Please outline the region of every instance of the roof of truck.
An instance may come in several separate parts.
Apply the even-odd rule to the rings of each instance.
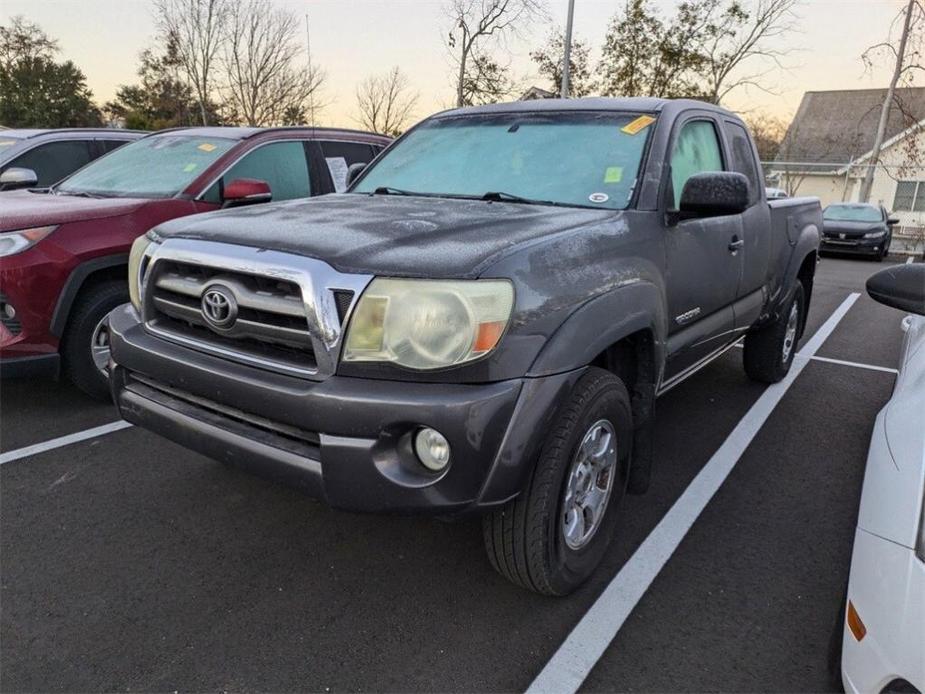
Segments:
[[[573,99],[540,99],[500,103],[453,109],[436,114],[441,117],[484,113],[578,111],[660,112],[669,108],[680,111],[695,108],[719,112],[730,115],[734,114],[712,103],[690,99],[664,99],[648,97],[624,97],[618,98],[596,97]]]

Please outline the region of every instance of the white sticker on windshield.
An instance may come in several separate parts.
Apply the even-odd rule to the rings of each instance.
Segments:
[[[348,168],[345,157],[327,157],[326,161],[336,192],[339,193],[346,190],[346,183]]]
[[[594,203],[598,203],[598,204],[607,202],[609,199],[609,195],[605,193],[596,192],[589,195],[589,200]]]

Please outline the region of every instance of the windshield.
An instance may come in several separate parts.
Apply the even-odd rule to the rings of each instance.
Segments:
[[[181,192],[200,174],[235,144],[236,140],[222,138],[182,135],[161,135],[145,138],[119,148],[85,167],[56,187],[54,192],[64,194],[81,194],[120,197],[166,198]]]
[[[505,193],[497,200],[517,196],[531,201],[574,206],[624,209],[628,206],[639,170],[643,152],[654,118],[637,114],[603,113],[560,113],[543,114],[492,114],[432,119],[422,124],[393,146],[365,175],[351,192],[370,193],[382,188],[391,189],[384,192],[421,194],[450,197],[481,197],[487,193]]]
[[[879,209],[875,207],[867,205],[830,205],[824,211],[823,215],[825,220],[833,221],[876,222],[882,221],[883,218]]]

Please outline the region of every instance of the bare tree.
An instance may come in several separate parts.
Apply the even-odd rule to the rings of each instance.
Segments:
[[[909,0],[905,8],[894,18],[891,34],[901,19],[903,27],[898,40],[891,36],[888,40],[869,47],[862,55],[865,66],[869,69],[879,54],[886,53],[893,63],[893,73],[884,99],[868,166],[859,193],[859,201],[866,203],[869,199],[875,171],[879,161],[891,110],[895,105],[897,86],[911,86],[916,74],[925,69],[922,63],[922,55],[925,48],[925,9],[919,0]]]
[[[756,0],[753,10],[749,11],[745,6],[736,0],[723,5],[717,0],[698,0],[702,3],[712,4],[709,14],[714,16],[703,47],[705,62],[704,74],[706,95],[715,103],[720,103],[731,91],[751,85],[765,91],[771,91],[762,80],[772,69],[784,69],[782,61],[791,50],[783,46],[782,38],[796,29],[797,17],[795,11],[801,0]]]
[[[155,0],[154,11],[156,24],[163,37],[169,37],[173,42],[177,57],[198,100],[202,125],[209,125],[210,100],[214,93],[213,74],[222,42],[229,10],[229,0]]]
[[[545,0],[446,0],[444,10],[452,25],[447,37],[447,44],[456,64],[455,90],[457,107],[473,103],[472,97],[486,93],[497,94],[502,83],[510,84],[501,65],[489,54],[492,42],[504,44],[507,39],[520,36],[533,21],[546,16]]]
[[[419,95],[410,91],[407,78],[396,65],[385,74],[369,76],[357,87],[356,93],[357,107],[359,114],[357,121],[364,129],[395,137],[402,132],[410,119],[417,102]]]
[[[252,126],[262,126],[307,119],[307,110],[320,108],[312,102],[324,81],[324,74],[307,59],[301,40],[300,22],[294,13],[273,7],[268,0],[244,0],[232,4],[228,12],[226,36],[221,58],[227,107],[235,120]]]
[[[777,156],[787,130],[787,125],[783,120],[767,113],[757,112],[747,116],[745,120],[755,142],[761,162],[766,163],[774,161]]]

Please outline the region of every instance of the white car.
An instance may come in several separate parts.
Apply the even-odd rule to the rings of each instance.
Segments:
[[[904,319],[905,336],[897,380],[892,397],[877,417],[870,446],[855,537],[848,590],[841,665],[843,686],[847,692],[925,692],[925,506],[925,334],[925,264],[893,266],[872,276],[867,283],[868,293],[877,301],[914,314]]]

